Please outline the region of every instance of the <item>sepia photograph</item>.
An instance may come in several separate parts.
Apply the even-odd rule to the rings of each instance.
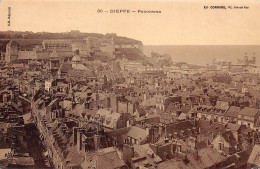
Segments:
[[[0,0],[0,168],[7,169],[23,168],[28,169],[260,169],[260,0],[80,0]]]

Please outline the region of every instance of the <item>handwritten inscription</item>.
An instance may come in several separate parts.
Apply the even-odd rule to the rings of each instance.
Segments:
[[[11,26],[11,7],[8,7],[8,18],[7,25],[10,26]]]

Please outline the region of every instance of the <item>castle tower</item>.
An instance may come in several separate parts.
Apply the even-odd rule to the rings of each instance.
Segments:
[[[56,50],[56,48],[54,48],[53,51],[50,56],[49,63],[49,70],[52,76],[58,75],[57,74],[57,72],[60,66],[60,58]]]

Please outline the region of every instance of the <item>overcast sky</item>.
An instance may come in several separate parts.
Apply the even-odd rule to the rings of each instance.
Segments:
[[[197,1],[193,0],[189,1],[161,1],[157,0],[137,1],[126,1],[122,2],[118,1],[82,1],[68,0],[64,1],[58,0],[55,1],[25,0],[14,1],[10,0],[0,0],[0,30],[26,31],[41,32],[39,31],[52,32],[64,32],[72,30],[80,30],[81,32],[98,33],[117,33],[117,35],[124,36],[140,40],[146,45],[241,45],[260,45],[260,0],[207,0]],[[144,10],[158,10],[162,12],[161,14],[143,14],[137,13],[123,14],[97,13],[98,8],[104,10],[117,9]],[[209,9],[207,10],[203,9],[205,5],[248,6],[250,9]],[[11,7],[11,26],[7,26],[8,14],[8,7]]]

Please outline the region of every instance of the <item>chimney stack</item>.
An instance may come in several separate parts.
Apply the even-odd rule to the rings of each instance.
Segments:
[[[252,58],[252,63],[255,64],[256,64],[256,57],[254,55]]]
[[[77,150],[80,151],[82,150],[82,132],[79,130],[77,130]]]
[[[97,134],[94,135],[94,140],[95,150],[98,150],[100,145],[100,136]]]
[[[198,150],[196,150],[196,160],[199,160],[199,157]]]
[[[125,162],[125,163],[129,165],[130,163],[131,165],[132,159],[134,156],[134,147],[126,144],[124,144],[123,147],[123,159]]]
[[[255,134],[257,133],[253,132],[252,135],[252,141],[253,147],[255,144]]]

